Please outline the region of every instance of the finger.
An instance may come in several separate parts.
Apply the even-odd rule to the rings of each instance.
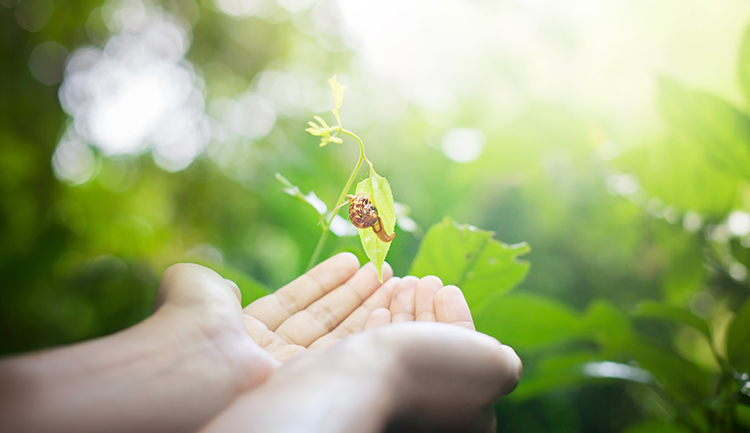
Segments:
[[[289,342],[307,347],[316,340],[334,329],[372,294],[381,285],[373,264],[369,263],[364,266],[348,281],[313,303],[305,309],[293,315],[279,326],[275,332]],[[383,267],[382,271],[384,278],[390,278],[393,272],[387,262]]]
[[[413,276],[409,276],[404,278],[398,283],[394,289],[393,295],[390,307],[391,315],[391,322],[393,323],[414,321],[415,317],[415,293],[417,284],[419,279]]]
[[[260,320],[272,331],[276,330],[280,324],[296,313],[303,310],[315,301],[321,298],[332,290],[340,286],[353,276],[359,267],[358,259],[352,253],[342,253],[334,256],[316,266],[309,271],[272,294],[256,300],[244,309],[245,313],[255,317]]]
[[[182,308],[200,308],[203,315],[214,310],[219,314],[232,314],[241,310],[237,295],[238,288],[234,285],[229,283],[216,272],[206,267],[195,264],[184,263],[173,265],[165,270],[159,283],[153,312],[167,304]]]
[[[241,291],[236,283],[232,280],[228,279],[224,279],[228,286],[232,289],[241,305],[242,297]]]
[[[470,310],[461,290],[455,286],[447,286],[440,289],[435,296],[435,304],[436,318],[438,322],[447,323],[457,325],[474,331],[475,329]]]
[[[443,286],[442,282],[437,276],[426,276],[419,280],[416,287],[415,300],[415,321],[436,322],[435,307],[435,297],[437,293]]]
[[[364,330],[371,315],[376,309],[385,309],[387,312],[391,301],[393,289],[400,279],[396,277],[392,277],[375,291],[366,301],[344,320],[331,332],[322,336],[309,346],[310,349],[321,349],[333,346],[341,340],[352,334]],[[388,312],[388,323],[390,323],[390,312]]]
[[[386,308],[378,308],[371,313],[365,325],[365,329],[369,329],[374,328],[385,325],[391,323],[391,318],[390,311]]]

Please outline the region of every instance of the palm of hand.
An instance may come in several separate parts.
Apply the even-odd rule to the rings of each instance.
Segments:
[[[282,362],[304,351],[328,348],[349,335],[373,327],[392,322],[418,321],[451,323],[474,330],[470,311],[460,290],[454,286],[443,287],[442,282],[436,277],[414,278],[390,278],[392,271],[386,264],[382,272],[387,281],[381,285],[378,280],[373,265],[368,264],[359,269],[359,263],[352,254],[339,254],[327,260],[274,293],[254,301],[244,309],[245,328],[254,341],[276,359]]]

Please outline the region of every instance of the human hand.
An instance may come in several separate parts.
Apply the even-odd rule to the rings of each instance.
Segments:
[[[256,300],[244,309],[246,329],[255,341],[276,359],[282,362],[309,349],[327,349],[352,334],[388,323],[416,321],[449,323],[475,330],[470,311],[461,290],[454,286],[444,286],[439,278],[430,275],[421,279],[411,276],[401,279],[396,277],[390,278],[382,285],[378,281],[373,264],[368,264],[360,268],[356,256],[343,252],[323,262],[308,272],[272,294]],[[386,262],[382,272],[387,279],[393,272]]]
[[[326,349],[350,335],[364,330],[373,311],[387,309],[391,303],[391,294],[399,279],[391,278],[392,270],[387,263],[383,266],[384,285],[379,282],[374,266],[370,263],[360,268],[356,257],[349,253],[340,253],[328,259],[274,293],[254,301],[244,309],[244,319],[247,332],[257,344],[279,361],[284,361],[309,349]]]
[[[285,364],[264,384],[240,398],[227,410],[206,426],[204,432],[253,431],[298,431],[331,433],[357,431],[362,433],[379,432],[388,427],[404,427],[418,431],[487,431],[492,424],[485,409],[499,397],[510,392],[518,382],[522,365],[512,349],[483,334],[443,323],[412,322],[380,327],[353,335],[328,350],[297,357]]]

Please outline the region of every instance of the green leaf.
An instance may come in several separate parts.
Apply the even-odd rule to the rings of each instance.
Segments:
[[[386,234],[393,234],[395,229],[396,218],[393,198],[391,189],[388,182],[385,178],[378,175],[371,166],[370,171],[370,177],[360,182],[356,188],[356,194],[369,197],[376,208]],[[359,233],[363,248],[368,257],[375,266],[377,271],[379,280],[383,282],[382,273],[382,267],[389,249],[391,243],[381,241],[371,227],[364,229],[359,229]]]
[[[684,146],[695,147],[701,150],[704,160],[723,172],[734,172],[750,180],[750,119],[725,101],[710,94],[689,90],[674,81],[662,79],[659,84],[659,101],[662,113],[671,127],[672,133]]]
[[[283,191],[288,194],[299,199],[313,207],[317,213],[322,214],[326,213],[327,207],[323,201],[312,191],[306,195],[301,193],[300,189],[279,173],[275,173],[275,178],[285,186]]]
[[[736,369],[743,372],[750,372],[750,300],[749,298],[737,312],[734,317],[727,330],[726,345],[727,361]]]
[[[332,88],[334,97],[335,105],[334,109],[331,110],[335,116],[337,120],[339,126],[341,126],[341,122],[339,112],[339,110],[343,103],[343,98],[346,86],[338,83],[336,74],[332,77],[328,81]]]
[[[594,340],[598,343],[606,350],[613,353],[622,352],[627,345],[631,342],[634,335],[631,324],[627,317],[617,308],[609,302],[601,299],[598,299],[591,302],[588,306],[584,320],[584,327]]]
[[[583,336],[581,319],[577,313],[563,304],[541,296],[526,294],[513,294],[505,296],[493,298],[484,308],[474,315],[477,329],[492,336],[509,345],[521,350],[533,350],[579,338]]]
[[[468,225],[459,225],[446,216],[441,223],[435,225],[428,231],[412,264],[410,274],[419,277],[436,274],[447,285],[456,285],[461,288],[472,310],[478,311],[494,296],[507,292],[522,280],[528,272],[529,262],[515,260],[517,257],[531,251],[526,243],[507,245],[492,239],[493,233],[489,231],[484,231]]]
[[[638,305],[633,314],[638,317],[658,318],[682,324],[693,328],[697,330],[707,338],[709,342],[712,341],[711,331],[706,321],[684,309],[669,305],[653,301],[645,301]]]
[[[660,345],[640,340],[633,339],[627,350],[640,367],[646,369],[653,375],[655,380],[665,391],[684,402],[692,404],[701,402],[710,395],[711,377],[708,373],[694,364],[680,357],[670,350]]]
[[[652,421],[645,421],[629,427],[624,433],[690,433],[689,429],[673,423],[664,423]]]

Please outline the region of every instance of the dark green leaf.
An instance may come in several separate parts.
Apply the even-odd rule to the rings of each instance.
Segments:
[[[692,404],[699,403],[709,396],[710,392],[711,378],[709,374],[694,364],[680,357],[665,347],[641,340],[635,340],[628,346],[628,352],[641,368],[648,370],[654,377],[656,381],[667,393],[684,402]]]
[[[727,330],[726,345],[727,361],[735,368],[744,372],[750,372],[750,300],[747,300],[737,312]]]

